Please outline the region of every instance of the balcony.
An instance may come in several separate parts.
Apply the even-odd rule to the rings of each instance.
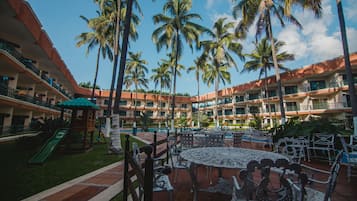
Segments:
[[[16,45],[6,41],[0,39],[0,49],[1,49],[7,52],[21,63],[28,69],[35,74],[40,78],[45,81],[64,95],[69,98],[72,98],[68,93],[57,84],[52,82],[52,85],[51,83],[51,79],[44,74],[41,74],[41,71],[34,65],[35,61],[32,60],[27,58],[23,57],[21,53],[16,50]]]
[[[0,85],[0,95],[1,95],[12,98],[30,103],[41,106],[60,111],[62,109],[60,108],[47,102],[43,101],[38,98],[32,96],[21,94],[18,93],[18,90],[10,88],[1,84]]]

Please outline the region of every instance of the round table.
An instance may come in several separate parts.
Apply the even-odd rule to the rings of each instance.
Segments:
[[[183,151],[180,155],[184,159],[193,163],[212,167],[223,168],[233,168],[240,169],[245,168],[250,161],[255,160],[259,162],[263,159],[270,159],[274,161],[278,159],[288,159],[287,157],[280,154],[271,152],[251,149],[238,148],[232,147],[203,147],[201,148],[195,148]]]

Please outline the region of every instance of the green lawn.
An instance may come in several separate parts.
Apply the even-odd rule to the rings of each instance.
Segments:
[[[73,154],[65,154],[58,151],[51,155],[43,165],[28,165],[27,162],[40,147],[42,144],[39,139],[35,138],[29,138],[7,143],[0,144],[0,157],[1,161],[0,170],[0,187],[1,191],[0,196],[0,200],[12,201],[13,200],[20,200],[59,184],[90,172],[123,159],[123,154],[117,155],[113,155],[107,154],[107,144],[98,144],[94,145],[93,149],[85,153]],[[122,135],[122,145],[124,142],[124,135]],[[138,142],[140,146],[144,143]],[[131,140],[136,140],[131,138]]]

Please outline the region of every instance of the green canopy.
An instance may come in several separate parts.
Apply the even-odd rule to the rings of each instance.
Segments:
[[[62,102],[57,104],[58,107],[72,109],[99,109],[99,107],[95,104],[85,98],[78,98],[74,99]]]

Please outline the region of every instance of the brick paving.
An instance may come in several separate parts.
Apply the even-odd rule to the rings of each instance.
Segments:
[[[68,182],[73,184],[66,185],[66,187],[55,187],[49,192],[43,192],[25,199],[27,201],[37,200],[50,201],[63,201],[61,200],[70,201],[75,201],[98,200],[102,200],[95,197],[101,193],[105,193],[104,191],[108,190],[112,186],[121,182],[123,178],[123,162],[120,162],[115,166],[109,169],[88,177],[77,182]],[[153,133],[138,133],[137,138],[141,139],[146,142],[151,143],[153,142]],[[166,144],[163,144],[157,147],[157,152],[159,153],[166,149]],[[161,140],[166,138],[166,135],[157,134],[157,140]],[[118,191],[116,193],[114,192],[113,196],[117,193],[123,189],[115,189]]]

